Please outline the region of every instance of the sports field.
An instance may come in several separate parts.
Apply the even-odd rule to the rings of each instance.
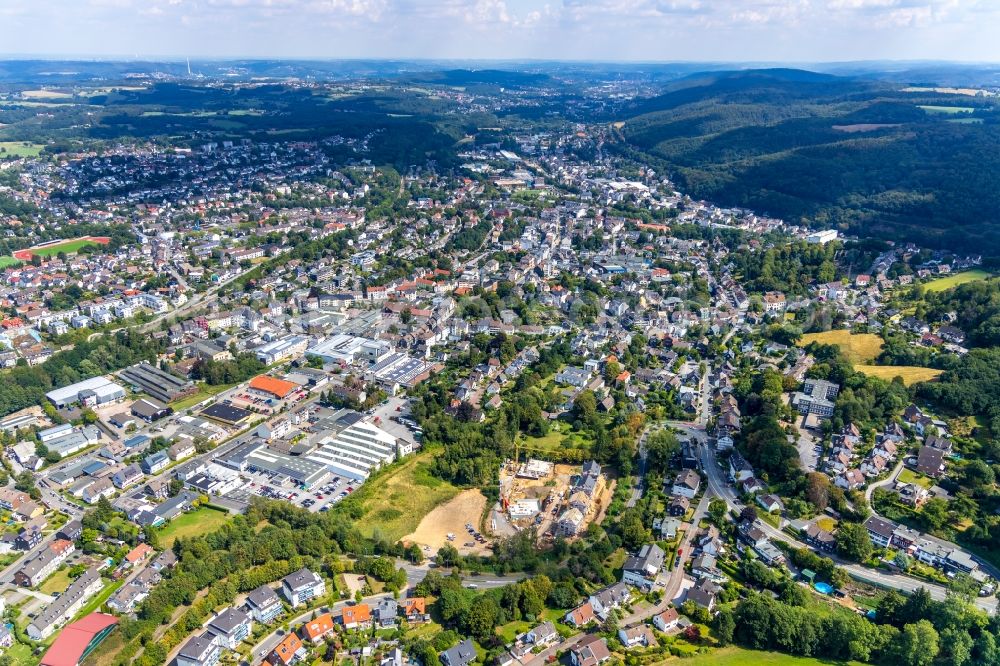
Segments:
[[[106,245],[111,241],[108,237],[87,236],[79,238],[64,240],[16,251],[12,254],[14,259],[22,261],[30,261],[31,257],[36,255],[40,257],[51,257],[63,252],[67,254],[72,254],[78,252],[83,246]]]
[[[924,285],[924,290],[928,292],[938,292],[953,288],[962,284],[983,280],[990,278],[991,274],[984,270],[977,269],[953,274],[932,280]]]
[[[838,346],[847,360],[854,364],[866,364],[872,362],[880,354],[883,344],[882,338],[874,334],[853,334],[847,329],[838,329],[824,332],[807,334],[803,335],[798,344],[801,348],[813,342],[822,344]]]

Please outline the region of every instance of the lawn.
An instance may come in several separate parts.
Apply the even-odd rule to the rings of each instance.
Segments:
[[[953,288],[962,284],[988,279],[992,274],[984,270],[977,269],[953,274],[932,280],[924,285],[924,290],[928,292],[938,292]]]
[[[817,518],[815,522],[818,527],[829,532],[833,532],[836,528],[837,522],[834,518],[827,516],[823,516]]]
[[[180,412],[199,403],[232,387],[234,385],[210,385],[202,383],[198,385],[198,391],[194,394],[170,403],[175,412]]]
[[[100,609],[115,592],[125,584],[125,580],[123,579],[108,584],[84,606],[78,611],[74,618],[77,619],[84,617]],[[60,633],[56,632],[45,641],[50,644]]]
[[[184,513],[176,518],[160,529],[159,534],[162,544],[166,547],[171,547],[178,538],[210,533],[231,520],[232,516],[227,512],[204,506],[195,510]]]
[[[346,509],[360,507],[361,514],[356,519],[357,526],[363,534],[370,537],[377,529],[383,537],[393,543],[416,530],[422,518],[437,506],[455,497],[461,491],[455,485],[435,477],[430,473],[430,464],[439,451],[432,448],[413,455],[373,476],[348,498],[343,501]]]
[[[583,448],[589,451],[592,445],[592,440],[583,434],[575,431],[569,423],[557,420],[551,423],[549,432],[541,437],[521,436],[521,448],[529,456],[533,453],[556,455],[568,448]]]
[[[71,581],[69,575],[70,567],[63,567],[50,576],[39,586],[38,591],[50,595],[57,593],[62,593],[69,585]]]
[[[877,377],[889,381],[898,376],[902,377],[903,382],[907,387],[920,382],[932,381],[942,374],[944,370],[915,366],[881,366],[856,364],[854,369],[867,375]]]
[[[933,481],[927,477],[914,472],[912,470],[904,468],[900,473],[898,477],[899,482],[918,485],[928,489],[933,485]]]
[[[853,334],[847,329],[838,329],[825,332],[808,334],[803,335],[797,345],[803,347],[813,342],[822,344],[838,346],[843,354],[851,363],[858,364],[869,363],[879,356],[884,344],[882,338],[875,334]]]
[[[37,157],[45,145],[36,143],[17,141],[8,141],[6,142],[0,142],[0,157]]]
[[[698,655],[682,660],[686,666],[817,666],[821,664],[859,664],[859,662],[841,662],[832,660],[800,657],[774,652],[750,650],[737,647],[728,647],[719,649],[714,649],[705,654]]]
[[[4,651],[4,655],[9,657],[15,666],[36,666],[39,662],[39,658],[32,653],[32,647],[21,643],[16,643],[11,647]]]
[[[0,256],[0,269],[3,269],[12,266],[18,265],[22,263],[21,261],[11,256]]]

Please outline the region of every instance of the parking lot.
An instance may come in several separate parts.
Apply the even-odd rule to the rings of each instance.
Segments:
[[[313,512],[327,511],[329,507],[343,499],[356,489],[361,482],[342,477],[332,477],[322,484],[308,490],[303,489],[296,483],[279,475],[260,472],[242,472],[248,481],[246,485],[229,495],[234,499],[246,501],[252,494],[270,499],[280,499]]]
[[[387,401],[377,406],[370,412],[372,416],[378,419],[377,425],[391,435],[408,442],[412,445],[419,446],[419,442],[415,433],[418,429],[416,423],[411,420],[408,400],[400,397],[390,397]]]

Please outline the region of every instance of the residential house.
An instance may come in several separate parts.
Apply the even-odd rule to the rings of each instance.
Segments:
[[[241,610],[231,607],[222,611],[209,621],[207,625],[208,632],[216,637],[218,644],[225,649],[234,650],[244,640],[250,636],[253,624],[251,616]]]
[[[302,637],[308,641],[314,643],[318,643],[324,640],[324,638],[334,632],[335,627],[333,618],[330,613],[324,613],[311,620],[305,622],[302,626]]]
[[[470,639],[465,639],[456,646],[444,651],[439,654],[439,659],[444,666],[467,666],[476,660],[477,654],[474,645]]]
[[[635,586],[644,591],[649,591],[653,586],[665,560],[665,553],[657,544],[644,544],[638,553],[627,558],[623,567],[622,582]]]
[[[685,497],[692,500],[696,495],[700,487],[700,478],[696,471],[688,469],[681,472],[677,475],[671,488],[671,495]]]
[[[580,628],[585,626],[596,620],[596,616],[592,605],[590,601],[587,601],[567,613],[564,619],[565,623],[575,627]]]
[[[289,666],[306,656],[307,652],[297,634],[293,632],[289,632],[273,651],[267,656],[267,662],[273,666]]]
[[[429,615],[426,609],[426,599],[423,597],[413,597],[402,600],[400,605],[404,618],[411,623],[417,623],[429,620]]]
[[[589,596],[589,600],[594,612],[602,621],[606,620],[611,611],[625,604],[629,599],[631,594],[627,584],[620,582],[604,588]]]
[[[213,666],[218,663],[221,652],[221,647],[213,635],[209,631],[199,635],[195,635],[184,644],[175,659],[177,666]]]
[[[696,583],[687,593],[687,599],[691,601],[698,606],[707,609],[710,613],[715,607],[718,594],[721,590],[716,583],[707,578],[703,578]]]
[[[249,593],[247,597],[245,606],[250,613],[254,620],[262,624],[267,624],[283,612],[283,606],[280,599],[273,589],[266,585],[262,585]]]
[[[364,603],[360,603],[355,605],[344,607],[341,612],[340,618],[340,624],[347,630],[367,628],[372,626],[372,615],[370,606]]]
[[[679,615],[676,609],[672,607],[654,616],[652,619],[654,625],[660,632],[667,632],[672,630],[677,627],[679,619]]]
[[[282,579],[281,591],[293,608],[309,602],[309,600],[325,594],[325,581],[318,575],[307,568],[303,568]]]
[[[627,628],[623,627],[618,630],[618,637],[622,644],[626,649],[630,649],[640,647],[647,647],[659,645],[649,626],[645,625],[639,625]]]
[[[573,666],[596,666],[607,661],[611,658],[611,654],[608,648],[606,640],[596,635],[587,635],[573,646],[570,650],[570,661]]]

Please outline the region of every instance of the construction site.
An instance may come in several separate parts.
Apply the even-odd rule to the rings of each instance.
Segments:
[[[572,538],[582,533],[593,520],[602,514],[610,500],[614,484],[608,482],[598,463],[591,461],[581,466],[561,465],[535,459],[522,462],[508,460],[501,466],[499,494],[502,517],[514,531],[535,527],[539,535],[549,539],[559,537]]]

